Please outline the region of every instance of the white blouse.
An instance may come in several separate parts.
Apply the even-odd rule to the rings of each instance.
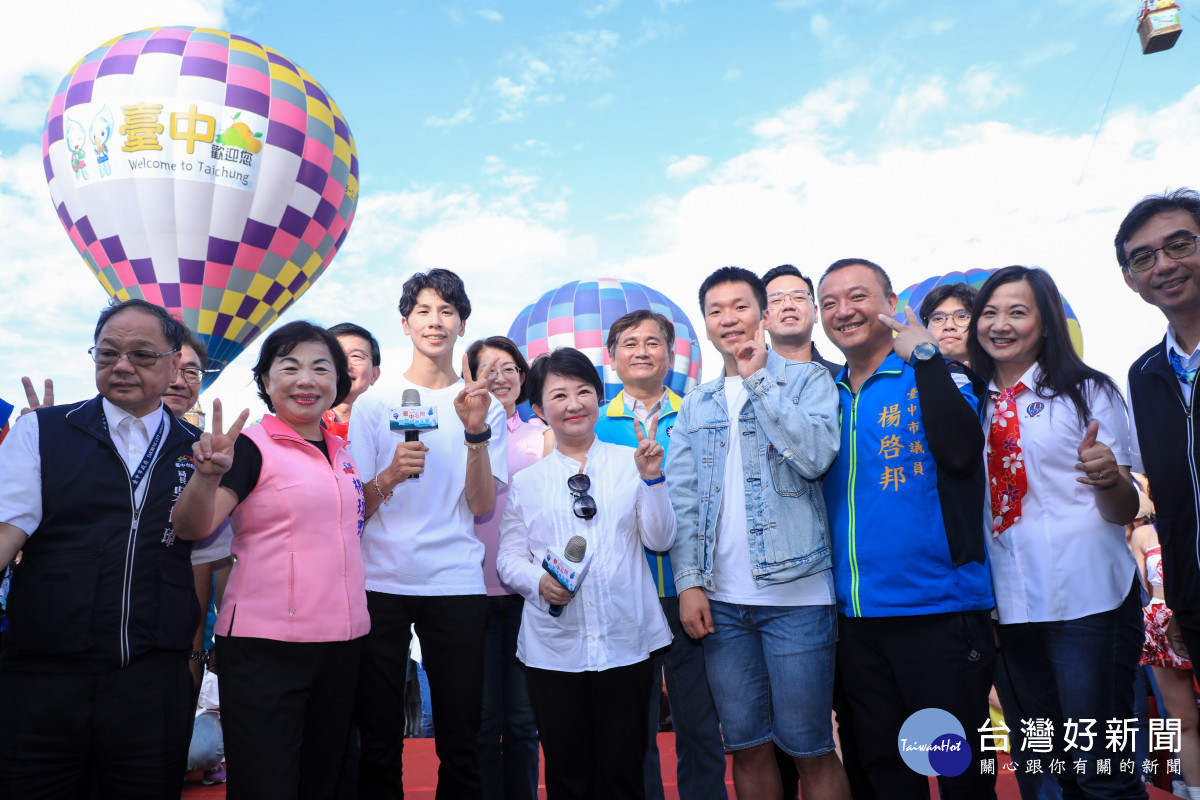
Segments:
[[[1104,520],[1095,503],[1096,488],[1075,481],[1084,474],[1074,468],[1087,425],[1080,425],[1073,405],[1064,394],[1050,400],[1038,396],[1033,389],[1041,369],[1035,364],[1020,380],[1027,388],[1015,398],[1020,428],[1020,441],[1028,485],[1019,521],[994,539],[988,524],[984,532],[1000,624],[1073,620],[1119,607],[1131,589],[1137,566],[1125,538],[1125,527]],[[1099,421],[1098,439],[1112,450],[1118,465],[1130,465],[1130,437],[1127,413],[1119,397],[1090,383],[1087,388],[1090,418]],[[986,434],[995,408],[992,400],[983,421]],[[990,521],[990,507],[985,497],[984,517]]]
[[[635,664],[671,642],[671,636],[642,547],[658,551],[669,550],[675,539],[675,519],[665,483],[647,487],[640,477],[634,461],[634,448],[595,440],[588,451],[585,472],[591,480],[590,495],[596,500],[597,513],[590,521],[576,517],[572,510],[573,497],[566,480],[579,471],[580,463],[556,451],[514,476],[501,525],[501,536],[497,567],[502,580],[526,598],[516,654],[529,667],[567,672],[596,671]],[[538,586],[544,571],[541,564],[549,546],[563,548],[574,535],[584,536],[592,561],[584,581],[559,618],[550,616]]]

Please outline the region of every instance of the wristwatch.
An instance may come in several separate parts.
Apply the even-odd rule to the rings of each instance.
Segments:
[[[928,362],[941,352],[935,344],[928,342],[921,342],[915,346],[910,356],[909,361],[910,366],[916,367],[918,363]]]

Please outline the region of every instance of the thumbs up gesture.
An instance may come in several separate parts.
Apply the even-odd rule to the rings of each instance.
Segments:
[[[1097,441],[1099,422],[1093,419],[1089,424],[1084,436],[1077,449],[1079,460],[1075,468],[1085,474],[1081,477],[1077,477],[1078,482],[1104,489],[1111,488],[1122,479],[1115,458],[1109,447],[1103,443]]]

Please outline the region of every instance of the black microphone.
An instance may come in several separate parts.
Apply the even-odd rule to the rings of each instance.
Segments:
[[[406,389],[402,391],[401,403],[401,407],[416,407],[421,405],[420,396],[418,390],[414,389]],[[405,442],[419,442],[419,432],[414,429],[405,430]],[[416,480],[420,478],[420,474],[409,474],[409,480]]]
[[[578,589],[586,573],[586,569],[573,570],[568,574],[563,574],[558,570],[548,567],[544,562],[543,567],[566,589],[573,595]],[[580,564],[585,559],[587,543],[583,536],[576,535],[569,540],[563,551],[564,558],[573,564]],[[556,605],[552,604],[549,609],[550,615],[555,617],[560,616],[564,609],[564,605]]]

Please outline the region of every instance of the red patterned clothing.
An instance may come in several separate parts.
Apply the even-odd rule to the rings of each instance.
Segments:
[[[1167,639],[1165,631],[1173,613],[1162,600],[1155,598],[1144,609],[1145,637],[1140,664],[1189,670],[1193,668],[1191,661],[1181,657],[1172,650]]]

